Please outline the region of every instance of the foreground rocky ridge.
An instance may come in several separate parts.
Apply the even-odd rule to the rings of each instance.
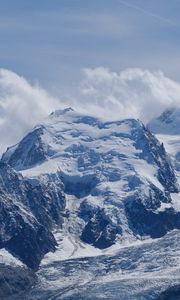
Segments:
[[[16,300],[25,299],[25,294],[27,294],[32,287],[36,284],[37,280],[37,278],[33,271],[25,267],[16,266],[12,266],[1,263],[0,264],[0,299],[4,300]]]

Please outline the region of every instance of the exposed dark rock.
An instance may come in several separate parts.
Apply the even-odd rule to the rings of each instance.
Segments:
[[[133,198],[128,198],[130,199],[126,200],[125,207],[126,214],[128,219],[130,229],[132,230],[135,235],[142,236],[150,236],[153,238],[158,238],[164,236],[167,232],[176,228],[176,229],[180,229],[180,214],[179,212],[175,212],[173,208],[167,209],[164,211],[159,211],[159,212],[148,209],[145,206],[142,202],[140,198],[134,196]]]
[[[177,286],[173,286],[169,288],[165,291],[161,293],[161,295],[156,299],[159,300],[180,300],[180,285],[175,285]]]
[[[37,269],[38,265],[45,254],[50,251],[55,251],[56,243],[55,239],[51,231],[55,225],[62,226],[62,220],[61,213],[64,209],[65,205],[65,199],[63,191],[63,186],[59,179],[57,183],[53,177],[48,182],[46,178],[41,178],[36,184],[32,185],[10,167],[4,163],[1,163],[0,168],[0,239],[0,248],[5,247],[20,258],[26,265],[34,269]]]
[[[35,284],[37,279],[35,274],[29,269],[24,267],[16,266],[11,266],[0,263],[0,299],[3,300],[15,300],[26,299],[26,294],[29,289]]]
[[[98,210],[91,218],[87,223],[82,232],[81,238],[82,240],[83,241],[96,247],[102,249],[109,247],[114,244],[116,239],[116,235],[120,230],[121,229],[114,226],[111,221],[105,213],[103,209],[98,209]]]

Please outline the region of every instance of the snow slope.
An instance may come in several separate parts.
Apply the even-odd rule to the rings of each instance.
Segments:
[[[138,245],[131,245],[131,247],[120,248],[109,255],[105,255],[66,260],[59,262],[53,259],[41,267],[38,273],[39,279],[39,284],[35,288],[28,296],[28,300],[56,300],[77,300],[101,299],[124,300],[156,300],[161,293],[170,287],[180,284],[180,269],[179,265],[180,249],[179,238],[180,240],[180,231],[173,231],[162,238],[153,241],[143,242]]]
[[[17,258],[16,258],[5,249],[3,248],[1,249],[0,250],[0,263],[3,264],[13,266],[23,266],[23,263]]]

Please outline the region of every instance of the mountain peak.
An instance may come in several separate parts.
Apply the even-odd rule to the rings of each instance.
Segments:
[[[169,135],[173,134],[175,135],[180,134],[180,108],[179,108],[171,107],[173,108],[166,109],[161,115],[156,118],[155,118],[148,123],[148,127],[153,133],[160,134],[167,134],[165,135],[171,134]]]

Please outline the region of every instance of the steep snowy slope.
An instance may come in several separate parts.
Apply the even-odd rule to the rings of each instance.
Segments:
[[[7,163],[23,174],[31,185],[36,187],[41,181],[47,187],[50,194],[52,182],[55,190],[59,182],[63,182],[66,199],[66,208],[63,214],[64,224],[58,235],[61,250],[68,253],[68,249],[72,248],[74,252],[78,252],[86,243],[102,250],[116,243],[121,243],[128,239],[133,240],[140,237],[150,237],[155,238],[163,236],[170,230],[180,227],[179,209],[173,207],[172,194],[179,192],[173,168],[163,146],[140,121],[132,119],[113,122],[104,122],[93,117],[80,114],[70,108],[54,112],[40,125],[34,129],[17,145],[8,149],[2,158],[3,162]]]

